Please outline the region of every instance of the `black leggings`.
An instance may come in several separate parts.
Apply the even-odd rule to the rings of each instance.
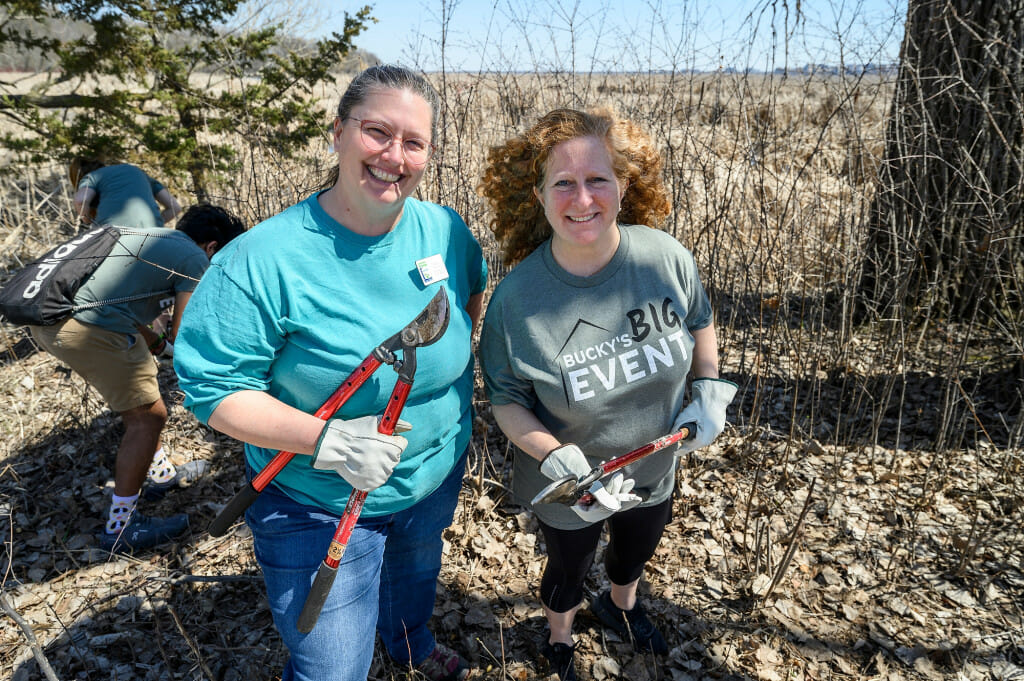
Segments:
[[[541,579],[541,601],[552,611],[560,613],[569,611],[582,601],[584,580],[594,560],[597,546],[604,524],[599,522],[577,530],[560,530],[539,522],[547,547],[548,561]],[[609,542],[605,552],[605,564],[607,575],[613,584],[624,585],[633,582],[642,575],[645,563],[652,557],[672,513],[672,497],[652,507],[639,507],[615,514],[606,520],[609,528]]]

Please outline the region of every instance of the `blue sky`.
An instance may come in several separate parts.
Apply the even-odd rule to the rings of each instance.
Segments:
[[[386,61],[437,71],[443,59],[448,70],[615,70],[747,68],[761,70],[814,63],[896,62],[907,0],[802,0],[799,22],[796,13],[797,0],[487,0],[378,0],[374,2],[319,0],[322,14],[317,31],[339,26],[343,11],[353,13],[364,4],[371,4],[378,21],[356,39],[357,45]]]

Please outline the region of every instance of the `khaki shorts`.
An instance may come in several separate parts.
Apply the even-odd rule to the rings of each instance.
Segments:
[[[106,330],[96,326],[81,323],[72,318],[52,326],[30,326],[33,337],[48,352],[69,366],[99,392],[113,410],[119,412],[154,403],[160,399],[159,385],[157,379],[157,364],[140,335],[131,336]]]

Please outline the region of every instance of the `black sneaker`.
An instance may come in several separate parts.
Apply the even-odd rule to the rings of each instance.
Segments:
[[[559,642],[551,644],[546,636],[544,642],[541,648],[541,652],[548,661],[552,670],[557,674],[560,681],[577,681],[574,659],[575,646]]]
[[[469,678],[470,671],[469,665],[457,652],[438,642],[428,657],[415,668],[417,678],[422,678],[431,681],[463,681]]]
[[[127,554],[153,547],[166,542],[186,531],[189,526],[188,515],[181,514],[165,518],[156,518],[147,516],[135,511],[120,532],[111,535],[102,530],[99,537],[99,547],[105,551],[118,554]]]
[[[187,487],[206,475],[209,469],[209,462],[201,459],[187,462],[176,467],[176,473],[173,478],[163,483],[148,481],[142,492],[142,497],[148,501],[156,501],[162,498],[171,490],[181,487]]]
[[[638,601],[633,609],[627,611],[619,608],[611,600],[610,591],[605,591],[590,604],[590,608],[603,624],[613,630],[625,640],[631,640],[634,648],[639,652],[651,651],[656,654],[663,655],[668,653],[668,646],[662,634],[648,618],[643,607]]]

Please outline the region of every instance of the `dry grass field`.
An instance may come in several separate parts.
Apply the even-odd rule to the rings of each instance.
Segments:
[[[981,325],[854,324],[851,308],[892,86],[878,76],[789,76],[718,74],[494,74],[433,76],[445,100],[439,153],[421,188],[423,197],[453,206],[467,219],[487,251],[494,284],[505,271],[487,229],[487,213],[475,190],[486,151],[554,106],[609,107],[643,124],[662,146],[674,212],[665,228],[694,252],[715,305],[725,376],[741,385],[726,432],[714,445],[689,457],[679,472],[675,516],[641,586],[673,650],[664,659],[637,654],[584,610],[577,629],[582,678],[686,681],[702,679],[1024,679],[1024,509],[1021,390],[1014,352],[993,330]],[[62,679],[275,679],[285,654],[269,618],[245,525],[216,540],[204,529],[242,482],[240,446],[200,425],[183,408],[171,368],[160,372],[172,413],[166,440],[176,460],[210,460],[213,476],[160,502],[156,512],[188,511],[193,531],[172,549],[112,560],[91,547],[91,534],[99,528],[120,424],[93,390],[33,344],[23,328],[0,327],[0,519],[4,537],[2,593],[7,613],[0,631],[0,676],[21,681],[43,678],[30,643]],[[521,681],[550,678],[536,650],[544,621],[536,593],[545,554],[532,515],[508,497],[508,447],[478,390],[476,431],[456,522],[446,534],[446,557],[435,610],[437,635],[475,661],[477,679]],[[0,179],[0,279],[73,232],[69,191],[62,167],[22,169]],[[255,223],[306,195],[326,169],[325,140],[311,141],[308,161],[284,168],[269,149],[245,147],[243,171],[220,186],[215,199]],[[406,675],[377,657],[370,678],[389,681]],[[608,580],[596,567],[587,589],[596,596]],[[325,113],[337,95],[326,93]]]

